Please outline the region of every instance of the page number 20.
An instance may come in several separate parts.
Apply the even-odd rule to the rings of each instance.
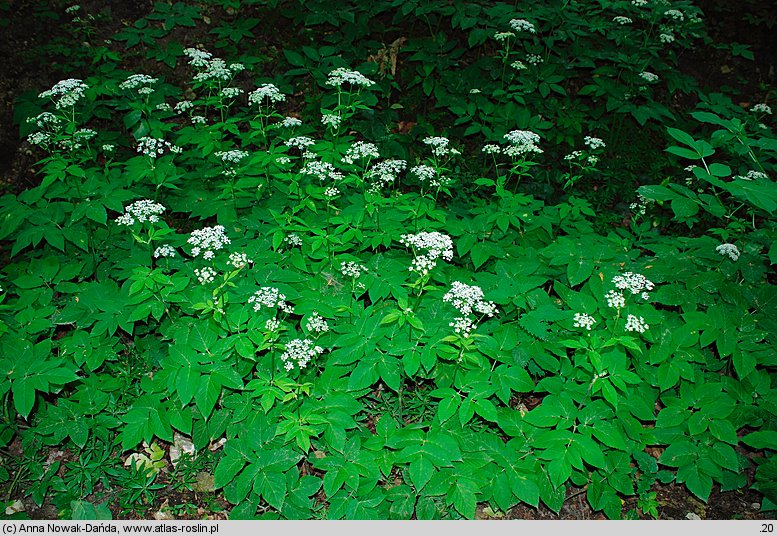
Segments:
[[[772,533],[773,531],[773,524],[771,523],[762,523],[761,533]]]

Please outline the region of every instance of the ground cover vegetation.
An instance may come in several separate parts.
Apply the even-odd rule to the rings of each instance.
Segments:
[[[690,1],[633,0],[525,3],[389,0],[371,2],[218,0],[209,2],[158,2],[107,40],[96,37],[107,13],[93,6],[47,3],[44,16],[68,23],[68,34],[46,45],[75,75],[20,98],[15,109],[21,135],[37,154],[36,185],[6,192],[0,199],[2,262],[0,273],[0,480],[6,516],[29,516],[19,505],[52,505],[60,518],[82,518],[221,515],[233,518],[415,519],[504,517],[521,504],[559,512],[572,489],[606,518],[660,517],[657,488],[674,482],[705,503],[713,492],[756,491],[767,516],[777,505],[777,440],[775,238],[777,147],[768,86],[744,102],[734,90],[710,89],[677,67],[684,52],[719,49],[750,60],[748,47],[716,44],[706,33],[704,13]],[[159,502],[173,490],[198,492],[198,504]]]

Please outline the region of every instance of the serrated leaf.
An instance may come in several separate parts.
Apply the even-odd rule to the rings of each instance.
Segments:
[[[524,475],[516,473],[510,475],[510,482],[511,488],[516,497],[522,501],[535,507],[537,507],[539,503],[539,496],[540,492],[539,487],[535,481],[528,475]]]
[[[236,475],[242,470],[246,463],[246,461],[241,457],[234,455],[227,455],[221,459],[216,467],[214,474],[214,486],[216,490],[222,488],[233,480]]]
[[[487,420],[493,422],[497,422],[497,413],[496,408],[490,400],[486,399],[476,399],[474,403],[474,408],[478,415]]]
[[[429,481],[434,471],[434,465],[428,457],[420,456],[419,458],[411,462],[408,468],[408,472],[411,482],[415,488],[416,493],[420,492]]]
[[[659,458],[659,463],[673,467],[682,467],[692,463],[698,456],[697,449],[691,442],[682,440],[669,445]]]
[[[756,449],[764,449],[777,450],[777,431],[767,430],[769,431],[759,431],[751,433],[741,439],[742,443],[747,445]]]

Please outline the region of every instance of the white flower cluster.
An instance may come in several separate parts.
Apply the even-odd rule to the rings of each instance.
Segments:
[[[631,18],[623,16],[616,16],[611,20],[616,23],[622,25],[630,24],[633,22]]]
[[[543,62],[544,61],[541,55],[535,54],[529,54],[526,56],[526,60],[529,64],[533,65],[537,65]]]
[[[26,122],[29,124],[33,123],[39,128],[45,128],[49,127],[54,128],[58,127],[61,123],[60,118],[50,112],[44,112],[34,117],[27,118]]]
[[[330,187],[325,188],[327,189],[324,192],[324,196],[329,199],[332,199],[338,196],[340,193],[339,189],[335,187]]]
[[[329,331],[329,326],[325,319],[317,312],[315,310],[308,319],[305,327],[308,332],[314,332],[320,334]]]
[[[268,83],[260,86],[249,94],[248,98],[249,104],[261,104],[266,100],[273,102],[281,102],[286,100],[285,95],[273,84]]]
[[[89,128],[83,128],[74,132],[73,136],[78,139],[83,140],[88,140],[94,138],[97,134],[96,130]]]
[[[262,306],[272,309],[276,308],[287,314],[293,313],[293,306],[292,306],[285,302],[286,296],[280,292],[276,287],[262,287],[257,291],[255,291],[253,295],[249,297],[248,302],[253,304],[253,309],[256,313],[261,310]]]
[[[192,78],[197,82],[218,81],[228,81],[232,79],[234,75],[245,69],[244,65],[239,63],[233,63],[229,65],[221,58],[213,57],[210,53],[193,48],[188,48],[183,51],[190,59],[189,64],[201,71]]]
[[[524,19],[512,19],[510,22],[510,26],[516,31],[525,31],[531,33],[537,33],[534,25],[528,21]]]
[[[640,274],[630,272],[626,272],[621,275],[614,276],[612,281],[619,290],[629,290],[632,295],[640,294],[643,300],[648,300],[649,298],[648,291],[652,291],[655,284]]]
[[[615,290],[610,290],[605,294],[605,298],[608,304],[608,307],[612,307],[620,309],[625,306],[625,298],[623,294]]]
[[[666,44],[667,44],[671,43],[675,41],[675,37],[674,36],[671,32],[667,31],[668,32],[660,33],[659,38],[660,42]]]
[[[418,178],[421,183],[428,183],[430,187],[437,188],[447,186],[453,182],[448,176],[438,175],[437,169],[431,166],[421,164],[410,169],[410,172]]]
[[[289,147],[293,147],[304,151],[308,147],[315,144],[315,140],[309,137],[305,136],[296,136],[298,137],[293,137],[283,143]]]
[[[645,323],[644,318],[629,314],[627,317],[627,321],[625,326],[625,330],[632,332],[636,331],[640,333],[644,333],[648,328],[649,330],[649,325]]]
[[[115,151],[116,146],[113,144],[103,144],[101,148],[106,153],[111,153]]]
[[[733,176],[735,179],[746,180],[764,180],[768,179],[768,175],[762,172],[754,170],[750,170],[744,176],[740,175]]]
[[[147,221],[151,223],[155,223],[159,221],[159,215],[166,210],[164,206],[151,200],[146,199],[136,201],[124,208],[124,214],[115,219],[116,224],[128,226],[134,225],[136,221],[142,223]]]
[[[723,243],[716,247],[716,252],[723,256],[727,256],[733,261],[737,261],[741,254],[739,250],[736,245],[729,243]]]
[[[265,329],[270,332],[277,332],[281,326],[281,322],[275,318],[269,318],[265,323]]]
[[[632,5],[634,5],[636,7],[643,7],[647,5],[649,3],[648,0],[632,0]]]
[[[310,360],[324,352],[323,348],[315,345],[310,339],[295,339],[286,344],[285,351],[281,356],[285,368],[288,372],[293,369],[295,365],[301,370],[306,367]]]
[[[302,246],[302,240],[297,233],[291,233],[284,237],[283,242],[287,244],[292,247],[297,247]]]
[[[198,82],[204,82],[212,80],[223,81],[228,81],[237,73],[245,69],[244,65],[239,63],[235,63],[227,65],[225,61],[219,58],[213,56],[208,52],[193,48],[184,49],[184,54],[190,58],[189,64],[201,71],[194,76],[194,80]]]
[[[220,95],[221,99],[233,99],[244,92],[241,88],[231,87],[226,87],[221,90]]]
[[[254,262],[246,257],[248,256],[244,253],[238,252],[232,252],[229,256],[228,262],[235,268],[240,269],[248,265],[248,263]]]
[[[27,136],[27,142],[33,145],[38,145],[46,148],[52,140],[52,133],[37,132],[33,132]]]
[[[645,71],[644,71],[639,74],[639,77],[649,83],[654,83],[658,81],[659,80],[659,76],[653,73]]]
[[[569,161],[576,160],[582,158],[583,154],[581,150],[575,150],[570,153],[566,155],[565,154],[564,160]]]
[[[175,250],[172,246],[168,244],[163,245],[156,248],[153,254],[154,258],[167,257],[167,258],[174,257],[176,254]]]
[[[584,144],[590,148],[588,149],[595,150],[605,148],[606,146],[605,142],[601,139],[596,137],[585,136],[584,140]]]
[[[482,290],[479,286],[465,284],[458,281],[453,281],[451,288],[443,297],[443,302],[449,302],[464,315],[470,315],[475,312],[492,318],[498,311],[493,301],[484,301],[484,294]]]
[[[280,165],[286,165],[290,163],[291,162],[291,158],[287,156],[279,156],[281,157],[277,157],[275,161]]]
[[[362,274],[362,272],[367,272],[368,270],[366,266],[359,264],[355,262],[350,261],[341,263],[340,270],[343,275],[347,277],[359,278]]]
[[[487,144],[483,146],[482,151],[486,154],[500,154],[501,152],[501,148],[499,145],[495,144]]]
[[[352,164],[357,160],[364,158],[379,158],[380,156],[377,146],[372,143],[360,141],[356,141],[348,148],[342,159],[342,161],[348,164]]]
[[[574,327],[583,328],[589,331],[591,330],[593,325],[597,322],[593,317],[585,313],[575,313],[574,318]]]
[[[375,181],[374,188],[385,186],[394,182],[399,174],[407,168],[407,162],[403,160],[391,159],[393,160],[385,160],[374,164],[366,174],[367,177]]]
[[[471,285],[467,285],[458,281],[453,281],[451,288],[443,297],[443,302],[450,302],[463,316],[457,317],[449,325],[454,328],[454,332],[468,338],[472,330],[476,329],[476,320],[472,317],[475,312],[484,316],[493,317],[498,311],[493,301],[484,301],[484,294],[482,290],[479,286]]]
[[[637,193],[637,201],[633,202],[629,205],[630,210],[637,216],[644,216],[649,200],[642,195]]]
[[[177,154],[181,152],[181,148],[162,139],[147,137],[143,137],[138,140],[137,152],[152,159],[155,159],[164,154],[166,149],[172,153]]]
[[[209,63],[210,59],[212,58],[212,54],[208,53],[208,52],[193,48],[187,48],[183,51],[186,56],[190,58],[189,64],[195,67],[199,68],[206,67]]]
[[[119,88],[123,90],[132,90],[152,85],[158,82],[158,78],[155,78],[148,75],[142,74],[133,74],[128,77],[125,81],[119,84]]]
[[[329,73],[326,83],[331,86],[341,87],[345,83],[357,86],[369,87],[375,85],[375,82],[369,79],[362,74],[360,72],[341,67],[334,70]]]
[[[326,113],[321,116],[321,121],[324,126],[330,127],[335,130],[339,128],[339,127],[342,122],[342,118],[339,114],[333,113]]]
[[[277,124],[280,126],[286,128],[294,128],[302,125],[302,121],[299,119],[294,117],[290,117],[286,116],[282,121]]]
[[[221,160],[223,164],[229,165],[233,165],[237,164],[249,155],[248,151],[236,150],[231,150],[227,151],[220,151],[215,153],[215,156]]]
[[[675,9],[671,9],[664,12],[664,16],[665,16],[674,20],[679,21],[683,21],[685,17],[684,16],[683,12]]]
[[[184,100],[177,103],[174,107],[175,112],[180,114],[189,110],[193,108],[194,106],[193,102],[188,100]]]
[[[523,156],[529,153],[541,153],[544,151],[538,147],[540,136],[534,132],[521,130],[514,130],[504,135],[504,137],[511,145],[502,151],[507,155],[513,157],[518,157]]]
[[[502,41],[510,38],[515,36],[516,35],[514,32],[508,31],[506,32],[497,32],[494,34],[494,38],[498,41]]]
[[[197,278],[201,285],[213,282],[217,273],[213,268],[207,266],[200,269],[194,269],[194,272]]]
[[[193,78],[195,82],[204,82],[213,80],[218,81],[230,81],[234,75],[242,69],[242,65],[238,64],[232,64],[228,66],[225,61],[219,58],[213,58],[205,70],[196,74]]]
[[[751,109],[752,112],[759,113],[763,113],[769,115],[773,114],[771,109],[767,104],[763,103],[759,103],[759,104],[754,105]]]
[[[220,225],[212,227],[207,227],[197,230],[193,230],[186,242],[194,246],[191,251],[192,257],[197,257],[202,253],[204,259],[209,260],[213,259],[215,255],[215,251],[222,249],[226,244],[230,244],[231,240],[226,236],[224,227]]]
[[[207,120],[204,116],[199,115],[195,115],[190,118],[192,124],[205,124]]]
[[[422,165],[415,166],[410,169],[410,173],[416,176],[420,182],[428,182],[434,179],[437,175],[437,171],[434,167],[427,165]]]
[[[316,160],[311,160],[306,162],[300,171],[300,173],[313,176],[322,181],[329,179],[336,181],[343,179],[343,174],[335,169],[333,165],[329,163]]]
[[[527,69],[526,65],[523,62],[515,60],[510,65],[510,66],[515,69],[521,71],[519,70],[523,70]]]
[[[67,79],[60,81],[49,90],[40,93],[39,98],[50,98],[55,104],[55,109],[60,109],[73,106],[84,96],[84,92],[88,87],[81,79]]]
[[[158,104],[157,104],[155,108],[156,110],[168,112],[172,112],[172,108],[170,104],[163,102]]]
[[[433,155],[438,156],[458,155],[461,154],[459,150],[449,147],[450,141],[448,138],[437,136],[430,136],[423,139],[423,143],[431,147]]]
[[[451,237],[436,231],[433,232],[422,232],[415,234],[406,234],[401,236],[400,243],[407,247],[411,247],[418,250],[425,250],[424,254],[418,255],[414,258],[411,265],[408,270],[417,272],[423,276],[427,275],[436,265],[437,261],[440,257],[447,261],[452,260],[453,254],[453,243]]]

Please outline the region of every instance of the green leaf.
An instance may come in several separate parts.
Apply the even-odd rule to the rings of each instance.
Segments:
[[[777,450],[777,431],[770,431],[759,431],[751,433],[741,439],[742,442],[747,445],[756,449],[764,449]]]
[[[19,415],[26,419],[29,415],[35,402],[35,383],[33,379],[29,378],[22,378],[15,381],[11,384],[11,388],[13,395],[14,407]]]
[[[453,392],[450,396],[441,400],[438,405],[438,418],[441,423],[446,421],[455,414],[460,405],[461,399],[457,393]]]
[[[732,445],[737,445],[738,441],[737,433],[735,428],[728,420],[719,419],[709,421],[709,429],[711,434],[718,439]]]
[[[214,487],[218,489],[222,488],[233,480],[236,475],[242,470],[246,463],[246,460],[238,456],[230,454],[222,458],[216,467],[214,474]]]
[[[567,275],[570,286],[574,287],[582,283],[590,277],[593,272],[594,264],[590,259],[582,258],[577,258],[568,263],[567,268]]]
[[[681,221],[696,214],[699,209],[698,203],[686,197],[675,197],[671,202],[671,207],[676,217],[680,219]]]
[[[572,439],[581,447],[582,457],[588,464],[598,468],[604,468],[606,465],[600,446],[593,440],[589,437],[581,434],[575,434]]]
[[[422,456],[410,463],[408,470],[409,477],[417,493],[421,491],[431,478],[434,471],[434,465],[428,457]]]
[[[698,456],[697,449],[691,442],[682,440],[671,444],[666,449],[661,455],[659,459],[659,463],[673,467],[683,467],[694,462]]]
[[[277,510],[282,510],[286,497],[286,479],[283,473],[271,471],[267,472],[263,471],[259,473],[254,484],[254,489],[259,492],[264,499],[271,506]]]
[[[522,501],[535,507],[537,507],[539,503],[539,487],[535,481],[528,475],[524,475],[515,473],[509,476],[510,480],[511,488],[516,497]]]
[[[692,147],[696,144],[696,140],[689,134],[685,132],[675,128],[667,128],[667,133],[673,138],[677,141],[687,146]]]
[[[712,489],[713,482],[711,477],[703,473],[698,466],[693,464],[685,466],[679,468],[677,474],[677,482],[684,482],[688,489],[695,495],[705,502],[707,502]]]
[[[492,255],[492,249],[489,244],[483,243],[475,243],[470,250],[470,256],[472,261],[475,268],[476,269],[480,268]]]
[[[476,399],[474,403],[474,408],[478,415],[487,420],[492,422],[496,422],[498,418],[496,408],[490,400],[486,399]]]
[[[622,451],[626,451],[628,450],[624,440],[624,434],[618,425],[603,420],[594,422],[591,429],[594,436],[605,445]]]
[[[566,482],[570,476],[572,471],[572,467],[570,462],[565,455],[561,457],[557,457],[551,461],[547,466],[547,470],[554,487],[559,487]]]
[[[692,160],[697,160],[701,157],[694,151],[686,148],[675,146],[671,146],[666,149],[666,151],[681,157]]]
[[[82,500],[77,500],[70,503],[72,513],[71,518],[73,520],[112,520],[112,515],[110,510],[105,503],[96,505]]]
[[[473,480],[466,477],[459,476],[454,480],[452,488],[447,495],[448,501],[452,503],[455,509],[463,516],[467,519],[474,519],[477,503],[477,495],[479,492],[479,485]]]

